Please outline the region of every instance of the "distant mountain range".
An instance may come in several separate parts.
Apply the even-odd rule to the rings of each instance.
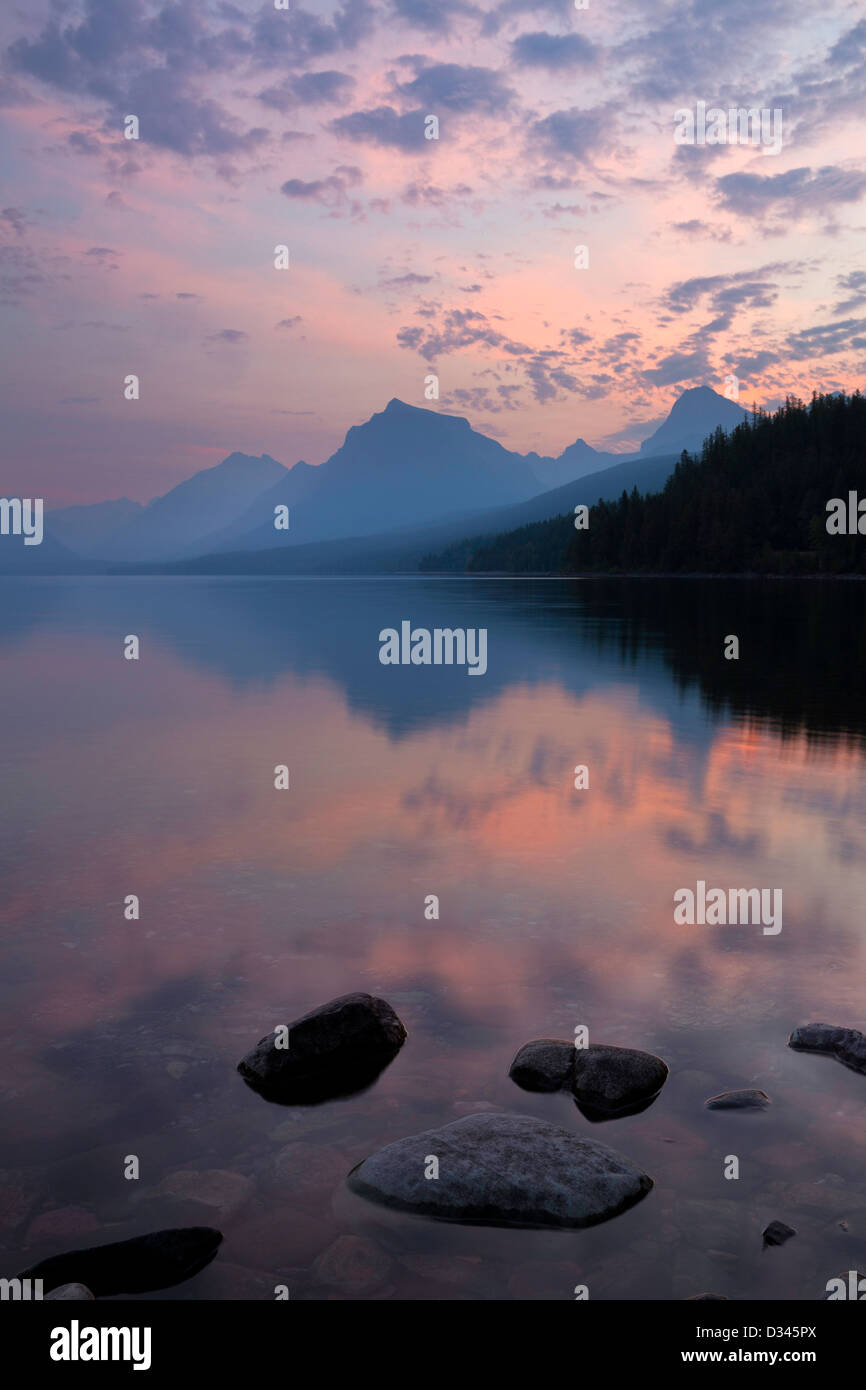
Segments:
[[[618,495],[624,487],[646,490],[662,486],[682,448],[698,451],[705,437],[720,427],[727,431],[746,416],[742,408],[705,386],[684,391],[664,422],[634,455],[603,453],[579,439],[556,458],[513,452],[471,427],[466,419],[412,406],[395,399],[363,424],[350,428],[341,447],[317,468],[301,461],[288,469],[267,454],[257,457],[235,452],[143,506],[126,498],[46,512],[44,545],[24,548],[11,537],[0,537],[0,572],[56,572],[151,567],[239,572],[298,569],[306,560],[315,570],[327,565],[334,542],[342,541],[341,555],[363,552],[365,569],[376,565],[376,558],[416,556],[465,534],[501,530],[569,510],[574,502]],[[277,530],[273,521],[278,507],[289,508],[289,529]],[[573,498],[568,486],[581,479],[587,495]]]

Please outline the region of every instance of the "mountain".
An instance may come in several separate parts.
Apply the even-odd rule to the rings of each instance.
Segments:
[[[663,424],[640,446],[640,456],[645,457],[664,453],[699,452],[705,438],[720,427],[728,433],[745,419],[748,413],[739,405],[705,386],[688,389],[677,399]]]
[[[45,516],[45,535],[52,535],[73,552],[86,558],[98,557],[111,536],[130,523],[145,510],[141,504],[125,498],[88,505],[75,505],[48,512]]]
[[[542,485],[549,489],[587,475],[611,468],[632,460],[667,455],[679,455],[682,451],[699,452],[706,437],[720,427],[727,432],[743,421],[747,413],[743,408],[708,387],[688,388],[676,401],[662,425],[642,443],[637,453],[617,454],[596,450],[580,437],[556,458],[544,458],[534,455],[527,456]]]
[[[705,386],[686,391],[638,454],[625,456],[596,451],[580,437],[556,458],[516,453],[471,428],[465,418],[412,406],[395,399],[363,424],[349,428],[342,446],[324,463],[314,468],[302,460],[289,469],[266,454],[258,458],[235,452],[214,467],[201,471],[144,507],[125,498],[88,507],[68,507],[46,514],[46,533],[76,555],[94,564],[158,564],[199,556],[250,553],[263,549],[286,551],[344,538],[346,554],[363,537],[380,538],[412,527],[420,531],[453,523],[447,543],[467,534],[470,518],[485,519],[498,509],[537,501],[540,508],[551,505],[551,493],[581,479],[605,498],[636,485],[642,490],[661,485],[667,473],[634,471],[633,465],[699,448],[704,437],[720,426],[727,430],[747,416],[741,408]],[[289,508],[289,530],[275,530],[275,507]],[[535,510],[513,526],[554,514]],[[563,496],[563,506],[574,505],[570,492]]]
[[[528,498],[538,491],[539,483],[527,459],[472,429],[464,418],[415,407],[394,399],[362,425],[349,428],[342,446],[306,480],[303,495],[297,497],[292,490],[292,473],[257,498],[251,507],[218,536],[211,537],[213,550],[247,551],[341,537],[380,533],[404,526]],[[277,533],[274,528],[274,507],[280,504],[290,505],[290,531]]]
[[[101,542],[98,551],[100,558],[126,561],[167,559],[200,551],[205,537],[227,524],[286,473],[285,467],[269,456],[254,457],[235,452],[214,467],[200,471],[162,496],[156,498]]]
[[[602,499],[614,499],[634,487],[647,492],[661,488],[677,463],[672,457],[631,460],[516,504],[489,509],[456,519],[364,536],[352,536],[289,547],[205,555],[160,568],[174,573],[257,574],[355,574],[412,572],[418,569],[422,558],[432,553],[465,547],[467,537],[493,536],[504,531],[568,513],[572,518],[574,506]],[[462,561],[445,564],[440,568],[462,568]]]
[[[581,437],[571,444],[556,458],[544,458],[534,454],[528,456],[534,471],[543,487],[549,490],[586,474],[592,473],[621,462],[624,456],[599,452],[586,443]]]

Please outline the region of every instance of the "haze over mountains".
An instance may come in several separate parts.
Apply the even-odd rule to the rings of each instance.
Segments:
[[[39,547],[18,550],[20,565],[10,550],[0,569],[62,569],[64,554],[74,560],[70,568],[172,563],[204,556],[232,556],[234,570],[243,571],[243,555],[346,539],[352,541],[438,527],[441,534],[461,534],[461,520],[491,515],[499,529],[506,518],[516,524],[571,508],[567,485],[583,477],[593,501],[611,486],[650,490],[660,487],[682,449],[698,450],[706,436],[720,426],[728,431],[745,416],[743,409],[705,386],[684,391],[664,422],[634,455],[603,453],[579,439],[555,459],[516,453],[471,428],[466,419],[412,406],[395,399],[363,424],[350,428],[341,447],[317,468],[302,461],[288,469],[267,454],[255,457],[236,452],[143,506],[126,498],[46,513],[45,532],[51,544],[38,563],[30,560]],[[275,507],[289,507],[289,530],[274,529]]]

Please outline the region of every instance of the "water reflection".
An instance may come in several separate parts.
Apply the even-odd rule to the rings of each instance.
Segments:
[[[683,1297],[709,1288],[736,1296],[820,1297],[825,1279],[866,1255],[862,1077],[784,1048],[789,1030],[809,1017],[861,1027],[864,891],[863,668],[855,660],[866,611],[862,585],[420,580],[53,580],[5,581],[0,625],[5,811],[0,832],[4,917],[0,982],[4,1266],[18,1270],[58,1251],[190,1221],[227,1232],[221,1255],[177,1297],[272,1297],[276,1272],[288,1273],[294,1296],[413,1297],[571,1297],[577,1271],[596,1297]],[[533,1036],[570,1037],[585,1022],[594,1041],[646,1049],[666,1058],[672,1075],[653,1107],[605,1126],[603,1139],[647,1169],[657,1186],[641,1207],[597,1230],[576,1234],[438,1231],[407,1217],[372,1217],[341,1190],[347,1170],[379,1145],[490,1106],[592,1131],[567,1097],[517,1094],[506,1072],[517,1048]],[[265,1107],[234,1072],[249,1039],[355,988],[386,997],[409,1027],[408,1044],[368,1092],[307,1111]],[[488,627],[488,674],[471,680],[462,668],[389,668],[378,664],[378,631],[408,618],[417,626]],[[672,894],[697,881],[784,889],[784,931],[773,939],[756,927],[676,927]],[[708,1096],[748,1086],[766,1089],[774,1104],[758,1117],[704,1111]],[[199,1200],[180,1213],[160,1184],[185,1168],[202,1175]],[[244,1204],[226,1214],[213,1173],[231,1171],[251,1182]],[[798,1228],[798,1238],[761,1258],[760,1231],[774,1218]],[[140,1201],[132,1202],[121,1161],[131,1151],[142,1155]],[[722,1158],[738,1152],[744,1178],[725,1182]],[[141,636],[141,661],[122,660],[122,637]],[[741,661],[723,660],[725,634],[741,636]],[[274,790],[273,768],[290,766],[290,791]],[[125,920],[124,899],[139,896],[141,919]],[[574,790],[575,765],[589,767],[589,789]],[[428,895],[439,897],[438,921],[423,914]]]

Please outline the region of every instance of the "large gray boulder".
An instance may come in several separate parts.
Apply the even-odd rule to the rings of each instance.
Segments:
[[[335,999],[288,1025],[288,1047],[279,1046],[276,1031],[263,1038],[239,1063],[238,1070],[250,1086],[268,1098],[286,1104],[310,1103],[356,1092],[371,1084],[404,1044],[408,1032],[388,1002],[365,993],[351,993]]]
[[[485,1113],[467,1116],[441,1128],[414,1135],[386,1146],[353,1169],[346,1182],[353,1192],[393,1208],[446,1220],[513,1226],[577,1228],[593,1225],[617,1215],[641,1200],[652,1187],[652,1179],[624,1157],[609,1148],[533,1117]],[[434,1170],[433,1159],[437,1160],[438,1176],[425,1176]]]
[[[788,1038],[788,1046],[795,1050],[818,1052],[832,1056],[851,1069],[866,1074],[866,1037],[858,1030],[817,1022],[803,1025],[795,1029]]]

